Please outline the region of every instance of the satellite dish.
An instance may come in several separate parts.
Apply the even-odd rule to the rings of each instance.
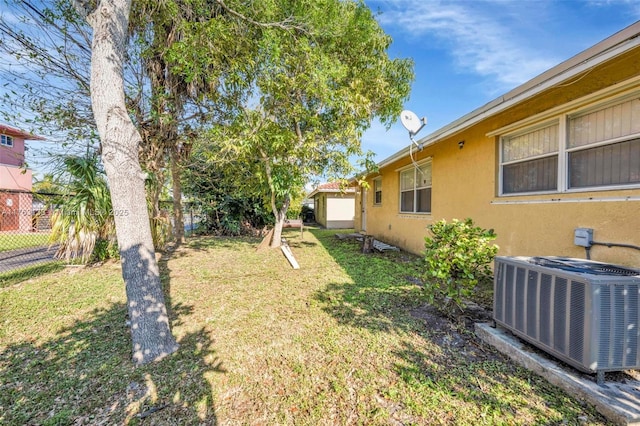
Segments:
[[[415,113],[409,110],[402,110],[400,118],[402,124],[409,132],[411,136],[415,135],[422,127],[424,125]]]
[[[413,138],[427,123],[426,117],[419,119],[417,115],[413,112],[409,110],[403,110],[401,113],[400,119],[403,126],[408,130],[410,139],[421,151],[422,149],[422,144],[419,145]]]

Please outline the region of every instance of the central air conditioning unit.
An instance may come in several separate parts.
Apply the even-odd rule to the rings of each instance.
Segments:
[[[598,384],[604,384],[604,372],[640,369],[640,270],[598,262],[562,257],[496,257],[494,275],[494,321],[532,344],[583,372],[596,373]]]

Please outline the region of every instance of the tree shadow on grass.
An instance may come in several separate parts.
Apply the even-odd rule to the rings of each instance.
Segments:
[[[214,248],[223,248],[235,251],[242,251],[238,243],[239,241],[252,246],[259,244],[262,238],[249,236],[199,236],[190,238],[180,246],[182,247],[197,251],[205,251]]]
[[[51,273],[63,270],[65,266],[61,261],[52,261],[51,262],[38,264],[6,272],[0,271],[0,288],[11,286],[30,279],[35,278]]]
[[[58,331],[56,338],[43,342],[26,341],[3,348],[0,355],[0,423],[10,425],[40,424],[47,425],[82,424],[137,424],[147,417],[155,424],[216,424],[216,420],[211,387],[206,378],[208,374],[225,372],[214,355],[209,335],[203,330],[185,335],[180,342],[181,348],[178,352],[158,362],[134,369],[131,359],[131,343],[128,329],[124,322],[126,307],[122,304],[115,304],[106,309],[95,310],[69,327]]]
[[[419,258],[401,253],[377,254],[361,254],[359,243],[347,240],[339,241],[331,232],[310,230],[349,277],[350,281],[331,283],[316,293],[314,298],[321,303],[322,309],[342,324],[369,330],[375,333],[390,333],[400,337],[399,346],[393,352],[395,359],[393,370],[403,384],[396,389],[390,389],[385,396],[389,410],[410,423],[417,421],[415,415],[429,411],[445,424],[457,424],[460,416],[481,415],[476,424],[514,423],[536,423],[551,424],[562,421],[579,423],[584,417],[597,422],[603,422],[602,417],[593,410],[568,397],[544,380],[510,362],[507,358],[479,340],[465,322],[452,322],[427,303],[420,284],[429,285],[420,281],[422,264]],[[412,407],[403,412],[400,407]]]
[[[27,339],[0,349],[0,424],[13,425],[37,424],[46,425],[143,424],[192,424],[213,425],[217,423],[211,384],[211,375],[225,372],[213,349],[213,343],[207,330],[203,328],[184,335],[179,342],[180,348],[177,352],[159,361],[135,368],[131,358],[131,339],[129,329],[125,322],[127,308],[120,302],[103,309],[97,309],[85,315],[70,326],[57,331],[55,337],[40,343],[35,338]],[[193,310],[191,306],[177,305],[170,308],[172,322],[176,325]],[[167,291],[169,281],[164,281]]]

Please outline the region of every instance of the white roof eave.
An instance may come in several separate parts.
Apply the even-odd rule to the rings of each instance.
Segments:
[[[423,147],[433,145],[445,138],[460,132],[485,119],[523,102],[544,91],[554,86],[562,83],[590,69],[640,45],[640,20],[599,43],[567,60],[477,109],[465,115],[419,140],[417,144]],[[379,168],[384,167],[407,156],[411,149],[417,149],[410,145],[378,163]]]

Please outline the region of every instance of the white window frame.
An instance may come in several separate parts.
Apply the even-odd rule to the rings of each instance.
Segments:
[[[373,205],[379,206],[382,205],[382,177],[378,177],[373,179]],[[380,194],[380,199],[381,200],[377,201],[377,195],[378,191]]]
[[[14,138],[11,136],[2,134],[1,136],[0,134],[0,145],[8,147],[13,147],[14,145]]]
[[[399,190],[398,207],[399,214],[409,214],[430,215],[433,209],[433,184],[432,179],[430,185],[426,186],[417,186],[418,181],[417,176],[419,172],[419,167],[421,167],[428,164],[431,170],[431,174],[433,177],[433,167],[431,158],[430,158],[403,168],[398,170],[398,186]],[[414,174],[413,197],[413,211],[402,211],[402,174],[412,170]],[[428,212],[422,212],[416,211],[417,203],[417,196],[418,190],[427,188],[431,189],[431,200]]]
[[[606,146],[626,141],[631,141],[640,138],[640,132],[618,137],[603,140],[577,147],[569,147],[569,128],[570,120],[583,116],[595,111],[603,110],[609,106],[621,104],[631,99],[640,96],[640,90],[635,92],[601,101],[573,111],[556,114],[553,119],[518,129],[504,134],[499,137],[499,168],[498,172],[499,186],[499,197],[536,195],[554,193],[576,193],[612,190],[635,189],[640,188],[640,183],[600,185],[570,188],[570,172],[569,161],[570,153],[577,152],[601,146]],[[518,162],[518,161],[507,162],[503,161],[503,143],[510,138],[530,132],[548,125],[556,121],[558,125],[558,152],[557,190],[504,193],[504,166]],[[522,161],[531,160],[536,157],[532,157]],[[546,157],[546,154],[539,157]]]
[[[551,190],[529,191],[505,193],[504,188],[504,166],[506,166],[557,156],[557,165],[560,165],[562,156],[561,149],[555,151],[509,161],[505,161],[504,156],[504,143],[513,138],[537,131],[538,130],[558,125],[558,133],[563,134],[563,121],[556,118],[555,119],[546,121],[502,136],[500,137],[499,152],[499,192],[501,196],[540,194],[556,193],[561,186],[560,177],[560,166],[558,171],[557,178],[556,189]],[[562,145],[562,137],[559,135],[558,140],[559,145]]]

